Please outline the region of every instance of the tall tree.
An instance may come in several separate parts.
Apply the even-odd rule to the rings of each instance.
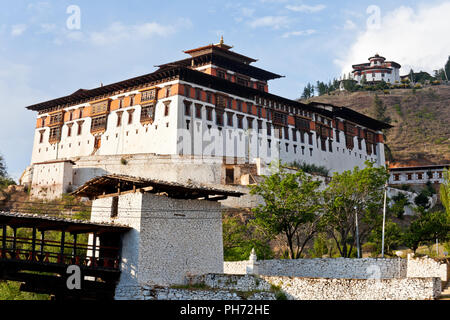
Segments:
[[[250,186],[250,193],[254,195],[259,195],[265,203],[253,209],[255,217],[254,224],[263,230],[267,236],[272,239],[280,235],[284,236],[289,252],[290,259],[295,259],[300,258],[304,249],[306,244],[312,239],[317,230],[321,207],[321,193],[319,189],[321,182],[315,180],[309,175],[300,170],[295,173],[290,173],[281,168],[279,172],[265,177],[263,182],[257,185]]]
[[[7,176],[7,170],[5,162],[3,157],[0,153],[0,178],[6,178]]]
[[[445,171],[444,169],[444,176],[443,174],[444,179],[443,183],[440,186],[440,198],[442,203],[446,209],[446,211],[449,217],[450,217],[450,169],[446,169]]]
[[[324,193],[325,211],[323,219],[324,227],[335,241],[338,249],[342,257],[350,257],[352,250],[356,244],[356,214],[358,214],[359,234],[360,242],[367,238],[368,234],[382,222],[382,212],[384,196],[384,187],[389,175],[384,167],[374,167],[373,163],[365,161],[366,168],[361,170],[356,166],[353,171],[346,171],[342,173],[334,173],[332,178]]]

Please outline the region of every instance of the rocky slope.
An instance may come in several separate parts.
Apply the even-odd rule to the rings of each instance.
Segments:
[[[335,92],[331,94],[312,98],[307,100],[334,104],[340,106],[345,106],[369,116],[373,116],[373,101],[376,93],[387,107],[386,115],[392,119],[391,123],[394,127],[387,132],[387,143],[392,152],[393,162],[402,164],[417,165],[450,163],[450,86],[446,85],[437,85],[415,90],[409,89],[397,89],[386,92],[381,91],[375,92]]]

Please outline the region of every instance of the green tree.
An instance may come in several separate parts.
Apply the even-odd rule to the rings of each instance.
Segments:
[[[304,89],[301,98],[304,99],[308,99],[314,96],[314,86],[309,83],[304,87]]]
[[[261,236],[255,228],[249,223],[235,216],[226,216],[223,220],[223,236],[224,258],[225,261],[236,261],[247,260],[253,247],[257,255],[261,259],[269,259],[273,257],[270,247],[269,242]]]
[[[385,226],[385,245],[386,253],[391,254],[393,249],[397,247],[402,244],[402,231],[398,224],[391,220],[387,220]],[[382,226],[379,226],[373,230],[370,235],[369,240],[370,241],[376,244],[377,252],[380,253],[382,245]]]
[[[397,218],[402,219],[405,212],[405,206],[410,205],[410,203],[408,199],[405,194],[401,193],[398,193],[398,194],[392,197],[393,204],[390,208],[390,212],[397,217]]]
[[[442,211],[426,211],[423,207],[419,207],[417,217],[410,225],[403,236],[403,240],[404,244],[415,252],[420,244],[428,244],[433,242],[437,239],[444,241],[449,240],[450,224],[448,215]]]
[[[359,233],[360,242],[362,243],[369,233],[382,222],[382,212],[384,197],[384,185],[388,179],[389,175],[384,167],[374,167],[373,163],[366,161],[366,168],[361,170],[356,166],[353,171],[345,171],[342,173],[334,173],[332,178],[324,193],[325,211],[322,222],[324,227],[335,241],[338,249],[342,257],[350,257],[356,243],[356,212],[358,213]]]
[[[290,259],[296,259],[300,257],[306,244],[312,239],[317,230],[321,207],[320,199],[321,193],[319,189],[321,182],[315,180],[309,175],[300,170],[295,173],[289,173],[281,167],[279,172],[265,177],[261,184],[250,186],[250,193],[254,195],[259,195],[265,203],[253,209],[255,218],[254,224],[262,230],[268,238],[274,238],[280,235],[284,236],[289,252]]]
[[[386,114],[387,107],[383,104],[382,100],[380,99],[378,95],[375,95],[372,106],[372,112],[374,116],[375,119],[386,123],[390,123],[392,119],[388,116]]]
[[[2,155],[0,155],[0,189],[2,189],[7,186],[15,184],[15,181],[8,176],[7,169],[5,162],[5,161]]]
[[[445,169],[443,174],[444,180],[442,184],[440,186],[440,198],[443,205],[446,209],[448,216],[450,216],[450,169]]]

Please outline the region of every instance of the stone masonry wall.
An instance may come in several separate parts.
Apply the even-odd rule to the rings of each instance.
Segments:
[[[359,259],[337,258],[318,258],[316,259],[276,260],[263,260],[257,261],[257,274],[269,276],[284,276],[299,277],[322,278],[342,278],[357,279],[380,278],[402,278],[406,277],[406,271],[407,261],[404,259],[381,259],[367,258]],[[246,274],[251,261],[247,260],[248,261],[224,262],[224,273],[229,274]]]
[[[202,283],[212,288],[221,290],[258,291],[269,291],[274,285],[286,294],[287,299],[292,300],[424,300],[437,298],[441,292],[441,283],[439,278],[414,278],[392,279],[344,279],[308,278],[277,276],[224,275],[222,274],[209,274],[200,276],[192,277],[191,281],[195,283]]]

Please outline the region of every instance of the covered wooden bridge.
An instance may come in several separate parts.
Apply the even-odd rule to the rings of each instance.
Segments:
[[[1,231],[0,244],[0,280],[21,281],[21,291],[50,294],[59,299],[81,298],[86,299],[112,299],[114,295],[114,289],[120,275],[119,265],[121,253],[120,249],[121,235],[131,229],[129,227],[110,223],[94,223],[86,221],[40,215],[35,215],[6,212],[0,212],[0,227]],[[66,269],[71,265],[77,265],[81,272],[81,289],[69,289],[67,285],[67,279],[70,275]],[[91,240],[88,245],[89,236]]]

